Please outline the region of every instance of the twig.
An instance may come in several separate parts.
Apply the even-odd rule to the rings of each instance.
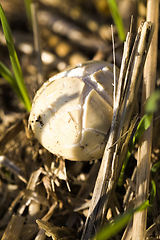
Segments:
[[[147,8],[147,20],[152,21],[155,25],[155,31],[148,54],[145,66],[144,73],[143,91],[142,96],[142,114],[144,114],[144,104],[146,100],[155,89],[156,72],[157,58],[157,36],[158,32],[159,0],[154,0],[152,1],[148,1]],[[138,152],[137,171],[136,194],[136,206],[140,204],[148,198],[149,186],[150,168],[151,154],[152,138],[153,122],[150,127],[144,134],[140,141],[139,146]],[[147,210],[142,210],[144,211],[139,212],[134,215],[133,226],[133,233],[132,240],[142,240],[146,239],[146,230],[147,214]]]

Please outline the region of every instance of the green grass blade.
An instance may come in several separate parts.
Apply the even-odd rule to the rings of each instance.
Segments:
[[[118,182],[118,186],[122,187],[121,186],[123,185],[125,172],[129,159],[131,155],[131,153],[132,152],[128,151],[126,157],[125,157],[123,165],[119,176]]]
[[[32,22],[31,9],[31,0],[24,0],[25,7],[28,20],[28,22],[31,29],[32,27]]]
[[[8,82],[11,86],[12,88],[15,92],[23,104],[24,104],[24,102],[21,94],[18,87],[17,86],[15,78],[11,71],[0,61],[0,73],[4,79],[8,81]]]
[[[160,161],[159,161],[153,165],[151,169],[152,172],[155,173],[157,172],[160,167]]]
[[[149,98],[146,103],[145,110],[147,114],[151,114],[155,113],[158,109],[158,107],[159,107],[157,103],[160,99],[160,90],[155,90],[157,91],[153,92]]]
[[[2,7],[0,3],[0,15],[2,26],[6,41],[8,49],[11,62],[13,70],[17,85],[21,94],[23,98],[23,100],[25,104],[26,110],[28,110],[28,112],[31,108],[31,102],[28,95],[23,79],[23,77],[21,69],[16,51],[15,50],[12,35],[8,22],[6,18]]]
[[[158,108],[158,100],[160,100],[160,91],[158,90],[156,90],[148,99],[145,107],[145,111],[146,113],[142,118],[137,128],[135,135],[133,139],[133,146],[134,148],[135,144],[139,142],[139,140],[143,134],[149,127],[151,124],[152,119],[154,114]]]
[[[135,209],[130,210],[126,212],[122,215],[121,215],[111,223],[109,224],[100,231],[93,239],[94,240],[105,240],[109,239],[114,236],[121,230],[122,230],[131,219],[133,216],[135,212],[141,211],[149,207],[150,206],[148,200],[147,200],[138,207]]]
[[[154,180],[151,180],[152,188],[150,196],[150,204],[153,205],[153,202],[156,195],[156,184]]]
[[[152,186],[150,194],[150,198],[149,201],[150,205],[148,209],[148,216],[152,216],[153,210],[154,199],[156,195],[156,184],[154,180],[151,180],[151,184]]]
[[[118,34],[121,41],[124,41],[125,39],[125,32],[123,22],[118,9],[117,4],[115,0],[107,0],[108,5],[113,19],[115,24],[117,28]]]
[[[130,152],[132,151],[134,146],[135,146],[136,143],[138,143],[143,134],[149,127],[151,123],[153,116],[153,114],[145,114],[142,118],[138,125],[136,132],[133,138],[132,145],[133,145],[131,149],[130,148]]]

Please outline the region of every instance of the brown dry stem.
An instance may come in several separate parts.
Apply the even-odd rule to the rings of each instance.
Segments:
[[[39,26],[37,18],[37,12],[38,4],[36,2],[32,2],[31,5],[32,14],[33,22],[32,20],[33,24],[33,28],[34,40],[35,50],[37,57],[37,67],[38,71],[37,74],[38,89],[41,86],[44,81],[43,76],[43,67],[42,63],[41,54],[40,34]]]
[[[20,234],[21,230],[22,229],[25,218],[21,216],[12,215],[12,217],[9,223],[8,224],[6,229],[3,235],[2,240],[17,240],[20,238],[18,238]]]
[[[144,105],[147,99],[155,89],[156,74],[157,56],[157,36],[158,32],[159,0],[148,0],[147,11],[147,20],[152,21],[155,25],[155,31],[148,54],[144,70],[144,80],[143,84],[142,103],[142,114],[144,114]],[[152,141],[153,123],[152,123],[148,130],[145,132],[140,141],[138,152],[137,171],[136,194],[136,207],[143,202],[148,199],[149,185],[150,174],[151,154]],[[146,231],[147,213],[147,209],[143,211],[138,212],[134,215],[133,226],[133,233],[132,240],[142,240],[146,238]]]

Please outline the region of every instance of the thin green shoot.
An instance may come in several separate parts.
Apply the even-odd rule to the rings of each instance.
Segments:
[[[91,240],[105,240],[109,239],[114,236],[126,226],[127,224],[132,218],[134,214],[135,213],[143,210],[149,207],[149,202],[148,200],[144,202],[140,205],[140,206],[134,209],[132,209],[127,211],[123,214],[118,217],[112,222],[100,230],[100,232]]]
[[[153,92],[146,103],[145,110],[145,111],[147,114],[151,114],[155,113],[158,109],[158,106],[157,101],[159,101],[160,99],[160,90],[156,90],[154,93]]]
[[[151,180],[152,187],[150,195],[150,205],[153,205],[153,202],[156,195],[156,184],[154,180]]]
[[[21,101],[22,103],[23,101],[23,99],[21,94],[19,90],[19,88],[17,88],[17,86],[15,78],[11,71],[0,61],[0,72],[3,78],[8,81],[8,82],[11,86],[12,88],[15,92]]]
[[[31,0],[24,0],[24,3],[26,11],[28,21],[30,29],[31,27],[32,29],[32,20],[31,7]]]
[[[151,183],[152,187],[150,193],[149,201],[150,205],[148,209],[148,214],[147,212],[148,216],[152,216],[153,209],[154,199],[156,195],[156,184],[154,180],[151,180]]]
[[[151,169],[152,173],[155,173],[159,170],[160,166],[160,161],[157,162],[153,165]]]
[[[13,69],[14,77],[9,79],[15,82],[11,85],[13,86],[14,84],[14,88],[17,88],[16,93],[20,92],[21,95],[23,100],[23,104],[24,104],[27,111],[30,111],[31,107],[31,102],[27,91],[25,86],[21,69],[17,54],[15,50],[12,35],[11,30],[2,7],[0,3],[0,17],[2,25],[3,30],[5,37],[9,53],[11,64]],[[18,97],[20,96],[18,93]],[[7,74],[7,71],[6,72]],[[21,98],[20,99],[21,101]]]
[[[115,0],[107,0],[108,5],[113,19],[117,29],[119,38],[122,41],[126,40],[125,39],[125,34],[126,36],[125,32],[123,22],[117,6],[117,4]]]

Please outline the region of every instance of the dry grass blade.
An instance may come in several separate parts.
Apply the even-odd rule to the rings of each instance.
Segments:
[[[159,224],[160,220],[160,216],[158,216],[155,220],[153,224],[146,230],[146,237],[150,237],[156,229]]]
[[[41,55],[41,51],[40,36],[39,23],[38,25],[37,15],[38,3],[34,2],[32,2],[31,7],[32,12],[32,16],[33,20],[32,19],[33,25],[34,41],[36,56],[37,54],[37,67],[38,71],[37,75],[38,81],[38,87],[40,87],[44,81],[43,78],[43,69]]]
[[[119,108],[115,109],[114,110],[113,120],[109,139],[107,143],[101,165],[97,179],[93,194],[92,201],[88,216],[86,221],[82,239],[90,239],[93,233],[98,231],[101,226],[102,226],[109,201],[112,193],[115,188],[118,177],[122,164],[124,156],[119,157],[119,150],[122,148],[124,141],[126,145],[125,138],[119,138],[126,133],[129,126],[132,113],[138,90],[146,57],[153,32],[152,26],[150,22],[146,22],[143,27],[140,26],[136,39],[129,62],[125,80],[126,84],[124,92],[125,94],[120,96],[120,101]],[[124,91],[118,90],[116,90],[122,92]],[[117,144],[114,143],[117,142]]]
[[[157,55],[157,41],[158,27],[159,5],[159,0],[154,0],[152,1],[148,1],[147,10],[147,20],[152,21],[155,25],[155,31],[148,54],[144,70],[144,80],[143,84],[142,103],[142,115],[144,112],[144,104],[155,88],[156,75]],[[138,151],[137,171],[136,192],[136,206],[140,204],[148,198],[149,186],[150,172],[151,156],[152,138],[153,126],[153,122],[150,127],[144,134],[141,139]],[[146,239],[146,230],[147,214],[147,210],[143,211],[135,214],[133,224],[133,235],[132,240],[141,240]]]
[[[57,206],[57,202],[54,202],[53,205],[52,205],[47,213],[42,219],[44,222],[49,220],[51,217],[54,211],[56,206]],[[42,240],[46,238],[45,231],[43,228],[41,229],[40,229],[36,236],[35,240]]]
[[[20,239],[18,238],[22,228],[25,218],[21,216],[17,216],[13,215],[3,235],[2,240],[16,240]]]
[[[45,234],[50,237],[51,236],[53,240],[59,239],[63,239],[65,238],[67,240],[72,239],[74,240],[76,237],[76,232],[72,229],[67,228],[63,227],[57,227],[52,224],[48,222],[42,221],[44,220],[37,219],[36,221],[40,228],[42,228],[46,231]]]

